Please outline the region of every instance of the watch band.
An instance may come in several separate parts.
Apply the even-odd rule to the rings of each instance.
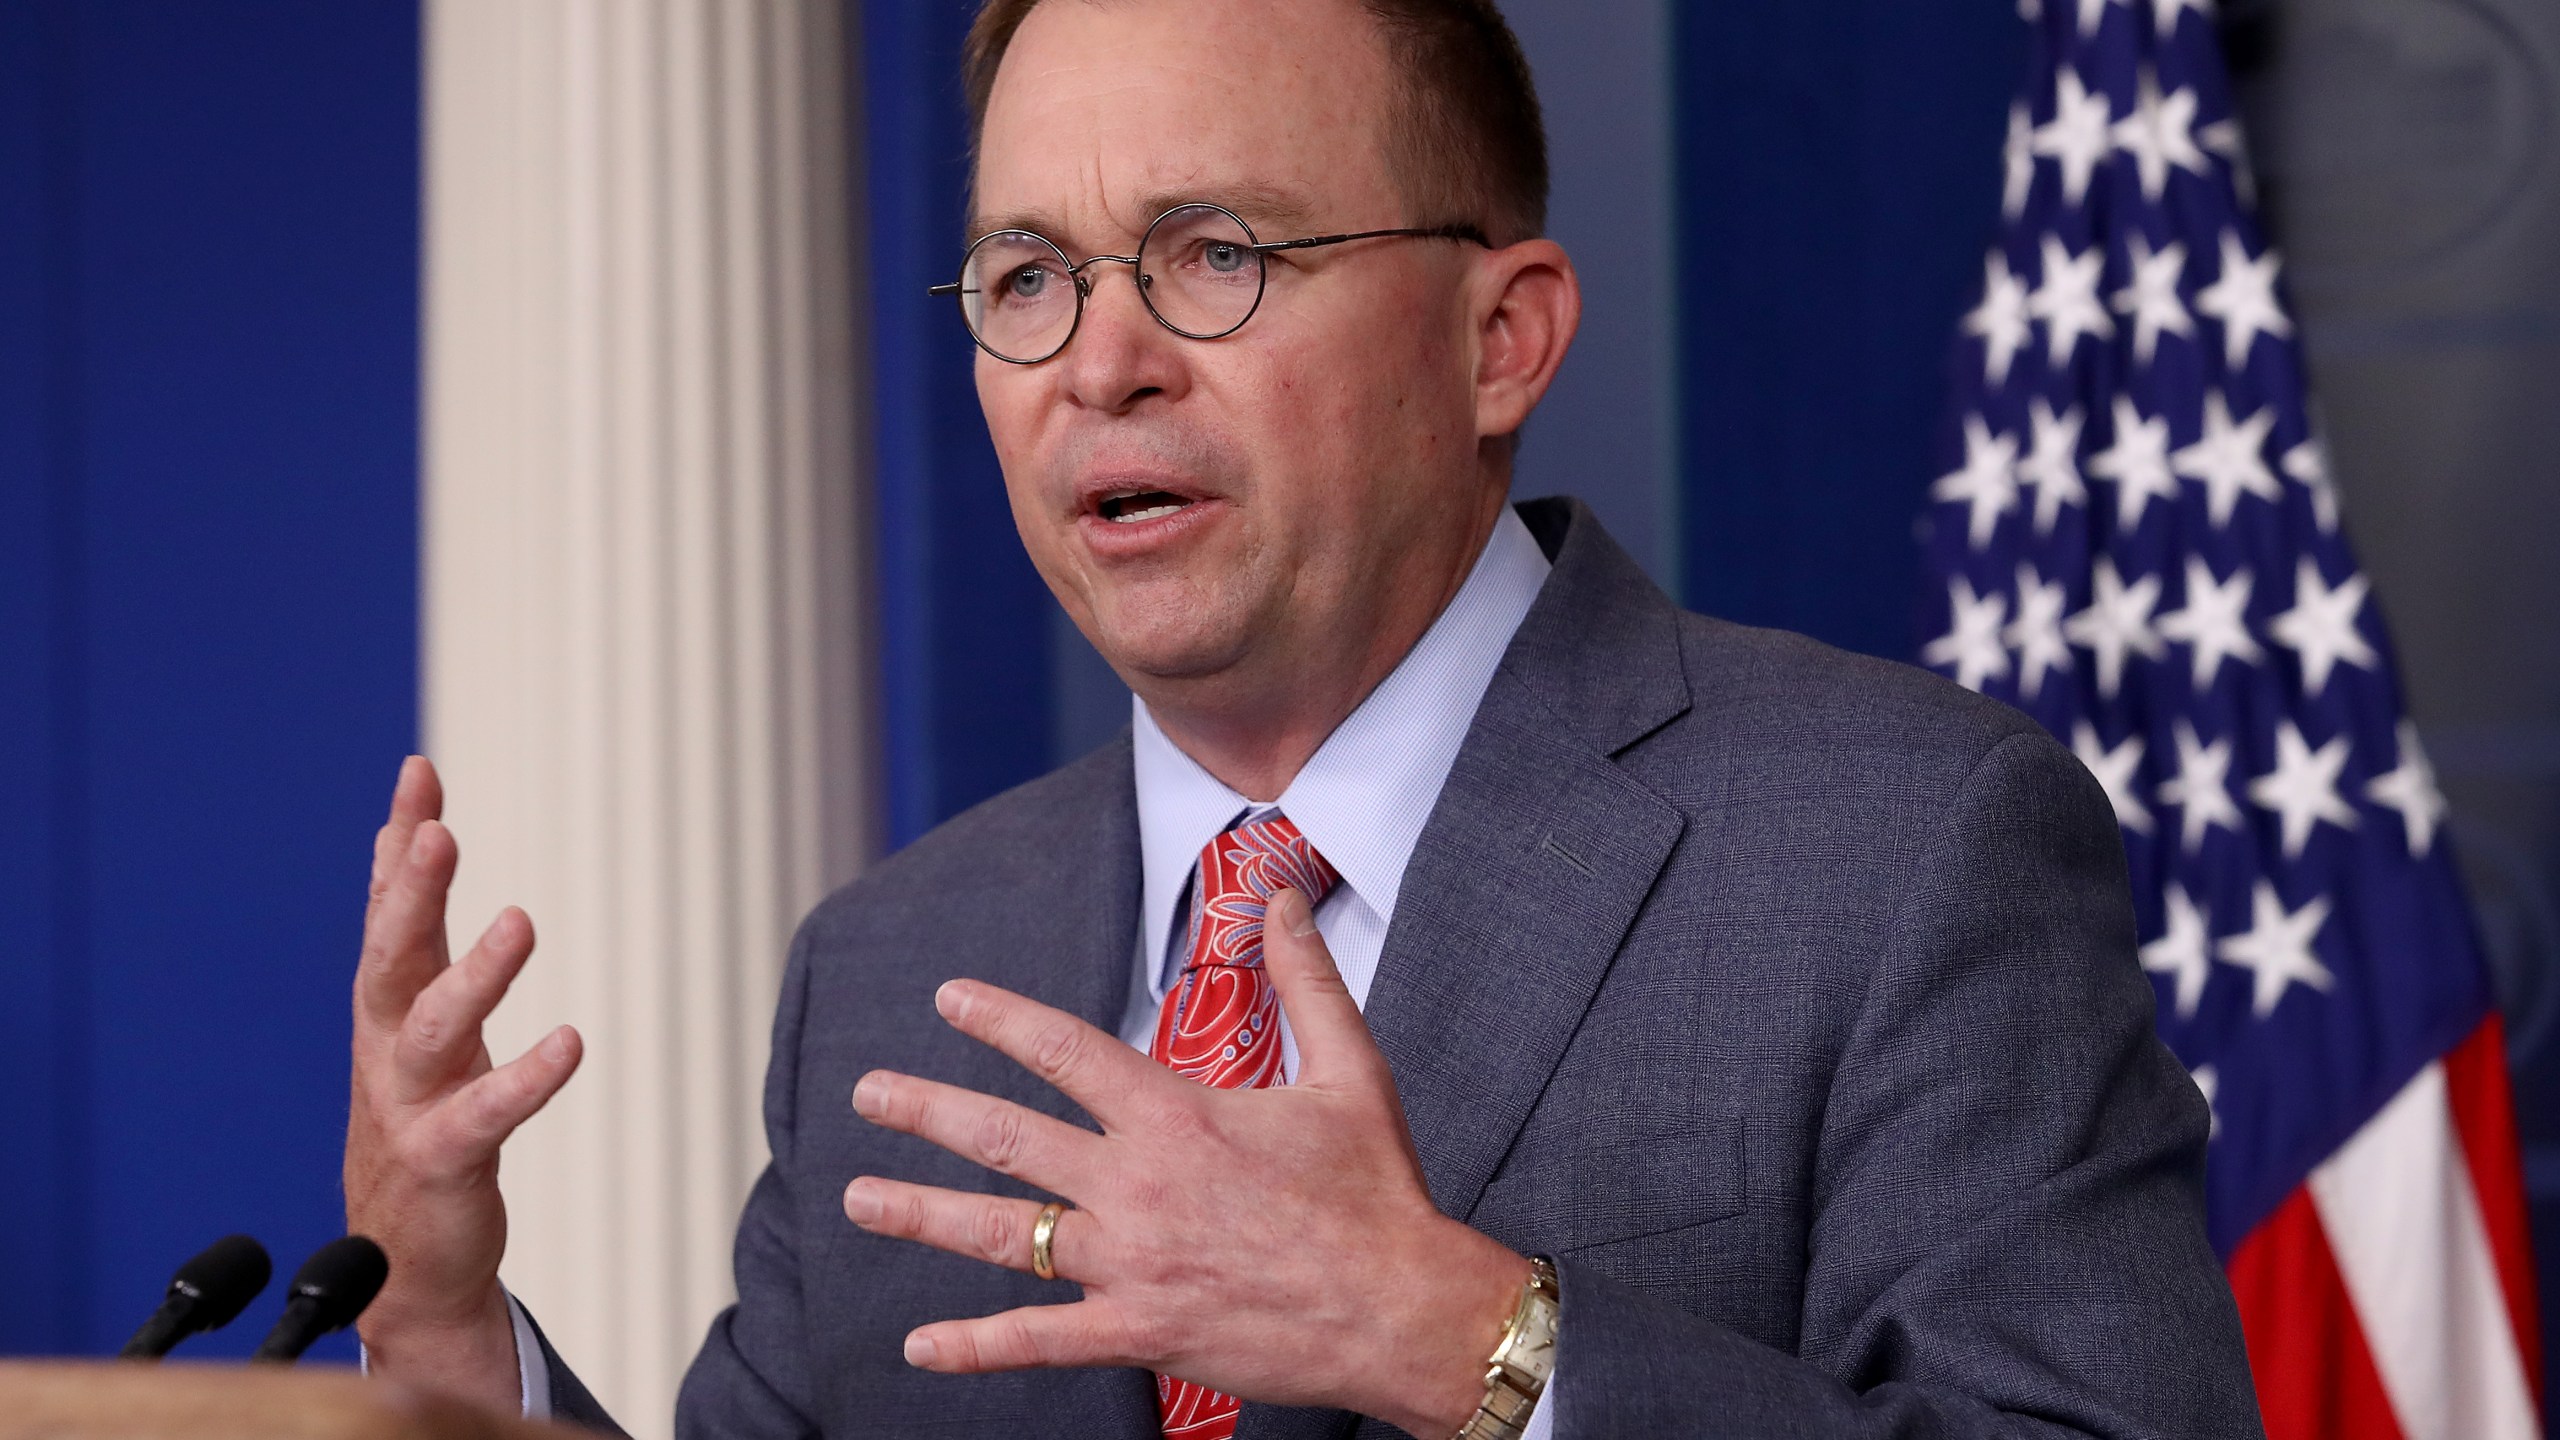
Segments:
[[[1485,1394],[1476,1412],[1452,1440],[1520,1440],[1553,1372],[1560,1307],[1557,1273],[1551,1260],[1542,1256],[1532,1258],[1532,1274],[1522,1287],[1500,1341],[1487,1363]]]

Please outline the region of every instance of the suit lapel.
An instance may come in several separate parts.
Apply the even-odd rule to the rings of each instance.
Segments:
[[[1085,763],[1094,766],[1094,791],[1080,808],[1090,821],[1062,856],[1061,882],[1046,902],[1059,908],[1061,933],[1075,940],[1067,951],[1079,962],[1061,966],[1053,955],[1026,956],[1026,974],[1039,976],[1049,1002],[1116,1036],[1128,999],[1140,918],[1140,857],[1129,742],[1125,731],[1118,743]],[[1091,1368],[1051,1371],[1037,1385],[1040,1408],[1029,1433],[1044,1440],[1085,1440],[1089,1437],[1152,1440],[1160,1434],[1153,1376],[1141,1369]],[[1053,1113],[1082,1118],[1070,1103],[1039,1086]],[[1063,1292],[1042,1298],[1062,1303],[1070,1297]]]
[[[1674,608],[1577,502],[1539,501],[1520,508],[1556,566],[1489,688],[1407,868],[1364,1015],[1393,1071],[1434,1202],[1445,1214],[1466,1219],[1523,1126],[1685,827],[1682,812],[1625,775],[1611,758],[1689,707]],[[1339,1411],[1244,1405],[1237,1440],[1329,1440],[1350,1434],[1358,1419]]]
[[[1481,725],[1468,743],[1411,863],[1366,1011],[1372,1032],[1393,1069],[1434,1202],[1447,1215],[1466,1219],[1546,1084],[1684,827],[1682,814],[1595,754],[1527,730]]]
[[[1504,658],[1409,865],[1365,1014],[1393,1069],[1435,1203],[1447,1214],[1466,1219],[1527,1118],[1686,825],[1681,811],[1627,776],[1612,758],[1689,708],[1675,609],[1577,502],[1537,501],[1520,508],[1553,557],[1554,570]]]
[[[1069,932],[1091,947],[1093,962],[1077,966],[1059,1006],[1116,1036],[1128,998],[1141,919],[1141,859],[1129,733],[1125,729],[1115,744],[1104,750],[1106,791],[1092,807],[1091,849],[1071,858],[1067,870],[1078,878],[1059,899],[1077,916]]]

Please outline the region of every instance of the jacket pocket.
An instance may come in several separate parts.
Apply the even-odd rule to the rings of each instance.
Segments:
[[[1574,1116],[1568,1123],[1530,1127],[1486,1192],[1479,1214],[1500,1214],[1506,1228],[1553,1253],[1563,1254],[1706,1225],[1743,1213],[1747,1191],[1746,1127],[1740,1115],[1680,1102],[1684,1097],[1661,1093]]]

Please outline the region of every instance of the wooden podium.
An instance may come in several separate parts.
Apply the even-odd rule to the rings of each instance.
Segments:
[[[558,1440],[585,1433],[555,1425],[494,1417],[465,1405],[341,1370],[112,1362],[0,1363],[0,1440]]]

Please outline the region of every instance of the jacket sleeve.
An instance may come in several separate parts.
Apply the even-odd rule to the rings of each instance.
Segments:
[[[613,1436],[626,1435],[567,1365],[529,1312],[511,1299],[539,1347],[539,1363],[547,1390],[548,1410],[546,1418]]]
[[[1574,1380],[1558,1397],[1557,1440],[1716,1434],[1721,1437],[2257,1437],[2261,1432],[2235,1307],[2202,1223],[2201,1172],[2209,1118],[2199,1092],[2152,1031],[2152,990],[2140,970],[2121,845],[2105,795],[2075,758],[2038,731],[1995,742],[1971,769],[1919,848],[1833,1075],[1813,1161],[1803,1306],[1795,1354],[1774,1349],[1584,1268],[1562,1265],[1559,1367]]]

